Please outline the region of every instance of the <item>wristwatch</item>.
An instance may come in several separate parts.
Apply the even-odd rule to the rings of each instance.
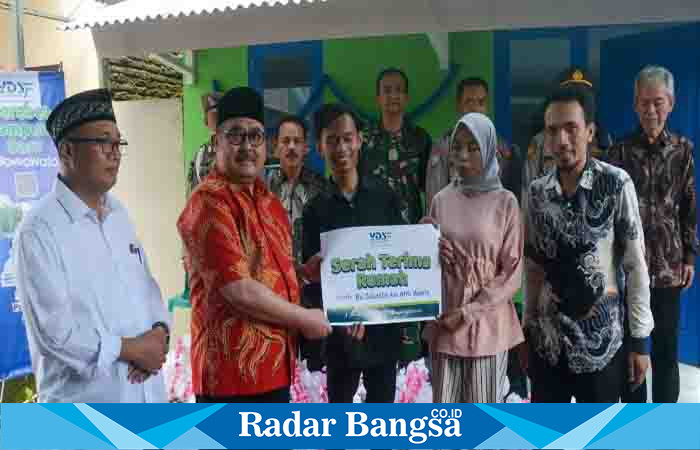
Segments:
[[[166,344],[169,345],[170,334],[170,330],[168,324],[162,321],[158,321],[154,323],[153,322],[152,329],[155,329],[159,327],[163,329],[165,331],[166,335]]]

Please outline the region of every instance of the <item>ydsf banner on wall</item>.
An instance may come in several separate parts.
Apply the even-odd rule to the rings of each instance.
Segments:
[[[15,296],[15,274],[12,247],[15,231],[22,218],[35,202],[53,189],[58,168],[58,159],[55,147],[45,127],[45,123],[52,109],[65,97],[64,78],[62,73],[48,72],[19,72],[15,73],[0,73],[0,380],[25,375],[31,371],[30,359],[21,310]]]

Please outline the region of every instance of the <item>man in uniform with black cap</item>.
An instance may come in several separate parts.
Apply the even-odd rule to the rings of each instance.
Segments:
[[[269,402],[280,403],[289,402],[296,355],[296,335],[299,331],[307,339],[323,338],[332,330],[322,310],[299,307],[299,289],[292,250],[292,233],[287,213],[279,199],[268,190],[260,176],[266,157],[266,139],[263,121],[263,103],[259,93],[245,86],[229,90],[217,104],[217,126],[214,141],[216,154],[214,166],[190,197],[178,221],[178,228],[186,248],[185,264],[191,281],[192,323],[192,371],[194,390],[198,402]],[[315,256],[304,269],[306,278],[318,280],[321,260]]]
[[[526,160],[523,169],[523,189],[526,194],[531,182],[542,176],[554,167],[555,163],[552,151],[544,147],[544,111],[540,110],[537,115],[533,129],[535,133],[528,146]],[[580,87],[595,96],[594,86],[589,75],[582,68],[573,66],[560,73],[556,80],[554,90],[559,87],[570,86]],[[595,128],[595,136],[589,148],[592,156],[598,159],[602,159],[607,148],[612,145],[612,140],[609,134],[598,121]],[[527,203],[523,201],[523,208],[527,207]]]
[[[126,145],[117,126],[110,93],[105,90],[94,90],[78,94],[65,100],[54,109],[47,122],[47,128],[57,147],[60,165],[55,187],[25,218],[16,237],[17,279],[17,295],[23,309],[40,402],[82,403],[87,402],[166,402],[164,381],[159,371],[165,361],[168,337],[167,313],[157,284],[151,275],[146,258],[124,206],[108,192],[116,182],[122,155]]]

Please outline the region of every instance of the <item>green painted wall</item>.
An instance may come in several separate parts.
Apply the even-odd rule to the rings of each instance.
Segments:
[[[376,77],[381,70],[388,67],[399,67],[405,71],[409,79],[409,93],[410,97],[409,112],[421,104],[435,91],[447,74],[440,71],[436,54],[426,34],[400,36],[330,40],[324,42],[324,71],[330,75],[344,92],[361,108],[378,115],[376,103]],[[454,82],[469,76],[481,76],[492,85],[493,75],[493,34],[489,32],[449,33],[450,61],[460,65],[460,71]],[[418,123],[436,137],[455,124],[455,85],[453,84],[446,95],[436,104],[435,108],[419,119]],[[325,99],[330,102],[334,97],[330,92],[326,92]]]
[[[447,74],[439,70],[436,54],[425,34],[330,40],[323,43],[323,59],[324,69],[353,101],[365,110],[377,113],[375,97],[375,82],[377,74],[386,67],[395,66],[405,70],[409,78],[410,110],[422,103],[434,92]],[[247,48],[212,49],[196,52],[197,64],[197,84],[185,87],[183,103],[185,162],[189,161],[198,147],[208,139],[208,131],[204,126],[200,101],[200,96],[211,90],[212,80],[219,80],[224,90],[248,83]],[[462,33],[451,33],[449,40],[451,61],[462,66],[455,81],[468,76],[481,76],[493,86],[493,35],[489,32],[466,32]],[[417,122],[436,137],[455,124],[455,86],[453,85],[432,111],[425,115]],[[332,94],[327,90],[324,95],[327,101],[333,100]]]
[[[185,163],[189,162],[199,146],[209,138],[209,132],[204,123],[204,119],[201,107],[201,96],[211,91],[213,80],[218,80],[224,91],[233,87],[248,84],[248,65],[247,60],[248,56],[247,47],[234,48],[210,49],[196,52],[197,77],[195,85],[185,86],[183,93],[183,119],[184,134],[183,139],[185,151]]]

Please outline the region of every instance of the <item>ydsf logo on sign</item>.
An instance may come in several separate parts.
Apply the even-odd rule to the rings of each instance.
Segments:
[[[26,99],[30,99],[34,92],[35,86],[32,81],[12,80],[0,80],[0,101],[7,100]]]
[[[368,233],[370,242],[373,243],[388,243],[391,241],[391,237],[392,233],[390,232],[385,232],[373,231],[375,232],[370,232]]]

